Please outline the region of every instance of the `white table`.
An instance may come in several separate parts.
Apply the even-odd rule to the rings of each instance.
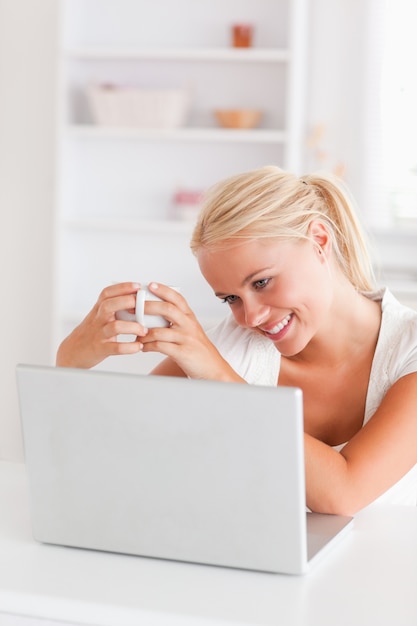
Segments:
[[[108,626],[162,626],[282,625],[352,626],[385,625],[417,626],[417,507],[371,507],[357,516],[352,531],[303,577],[257,573],[42,545],[33,541],[31,534],[25,465],[0,462],[0,624],[7,624],[4,614],[22,615],[81,624]]]

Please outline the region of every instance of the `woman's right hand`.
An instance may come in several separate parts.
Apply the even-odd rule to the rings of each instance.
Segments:
[[[90,368],[96,365],[110,355],[133,354],[141,351],[143,346],[139,338],[146,336],[147,330],[142,325],[135,321],[125,321],[116,319],[116,312],[124,310],[134,311],[137,291],[142,287],[139,283],[128,282],[109,286],[101,292],[97,301],[93,308],[85,318],[60,345],[57,354],[56,365],[64,367]],[[120,334],[136,335],[136,341],[128,342],[119,342],[116,337]]]

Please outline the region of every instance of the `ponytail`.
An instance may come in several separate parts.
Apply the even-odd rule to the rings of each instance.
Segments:
[[[359,221],[353,199],[349,191],[340,180],[328,175],[312,174],[303,177],[302,180],[308,185],[312,185],[323,200],[328,220],[333,225],[332,232],[336,243],[335,248],[336,256],[343,271],[351,283],[359,290],[368,291],[375,288],[375,278],[369,251],[369,245],[364,231]]]

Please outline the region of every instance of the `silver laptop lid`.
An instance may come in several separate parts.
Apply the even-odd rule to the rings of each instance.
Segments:
[[[25,454],[30,487],[33,530],[36,539],[43,542],[163,558],[276,572],[302,573],[307,565],[302,399],[300,389],[266,387],[172,378],[20,365],[17,371]]]

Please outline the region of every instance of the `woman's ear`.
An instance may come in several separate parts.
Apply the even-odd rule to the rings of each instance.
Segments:
[[[309,236],[312,241],[316,246],[319,254],[327,258],[328,257],[332,247],[331,242],[331,238],[326,226],[320,220],[314,220],[310,223],[308,232]]]

